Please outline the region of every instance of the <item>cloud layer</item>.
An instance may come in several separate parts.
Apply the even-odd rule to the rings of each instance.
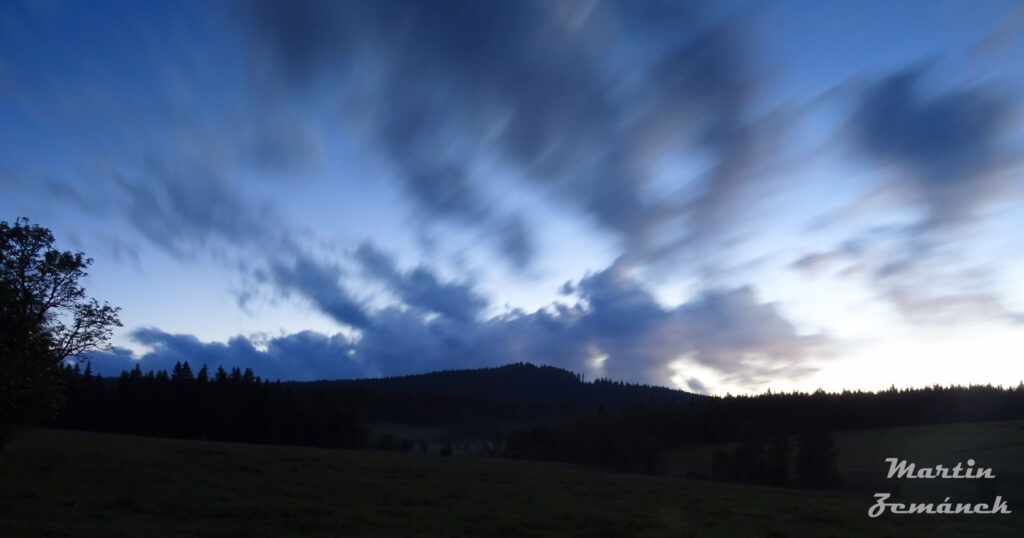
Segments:
[[[306,0],[242,0],[232,3],[177,4],[129,3],[112,10],[91,6],[0,5],[0,117],[0,181],[11,196],[0,207],[63,225],[93,255],[131,258],[139,273],[167,268],[165,254],[182,268],[211,267],[227,282],[242,282],[235,298],[256,328],[294,333],[273,338],[235,336],[221,345],[178,333],[198,330],[189,321],[130,333],[154,368],[180,359],[254,367],[267,377],[300,378],[396,374],[527,360],[618,378],[665,383],[672,377],[701,391],[711,383],[674,369],[687,364],[709,368],[738,385],[805,375],[840,345],[827,334],[803,334],[790,319],[786,268],[857,289],[858,301],[887,303],[909,324],[1018,323],[1020,306],[998,268],[1024,244],[993,240],[992,220],[1009,236],[1019,229],[1021,116],[1019,68],[996,59],[1016,45],[1001,21],[985,36],[973,24],[942,29],[942,36],[901,55],[876,35],[851,37],[852,57],[840,32],[792,32],[791,28],[826,27],[833,16],[849,27],[901,18],[899,11],[839,2],[808,11],[786,4],[649,1]],[[283,320],[278,299],[316,314],[318,332],[302,331],[302,315]],[[988,42],[986,60],[943,54],[942,50],[976,50]],[[970,6],[978,21],[996,19],[992,6]],[[667,304],[664,296],[687,285],[686,302]],[[96,356],[112,364],[134,359],[123,352]],[[814,320],[833,334],[844,332],[834,319]],[[913,22],[927,29],[932,10],[922,9]],[[173,313],[197,305],[147,305]],[[150,325],[143,307],[131,327]]]
[[[328,2],[306,0],[284,4],[273,2],[241,2],[256,57],[267,59],[259,73],[285,92],[307,92],[319,84],[333,89],[356,108],[344,111],[354,132],[385,152],[406,195],[429,217],[484,227],[496,233],[498,247],[517,267],[527,265],[534,254],[530,227],[519,214],[503,212],[491,197],[479,166],[481,159],[501,162],[513,176],[588,215],[599,227],[617,234],[630,257],[645,259],[677,251],[691,236],[710,234],[720,226],[719,215],[750,179],[745,173],[753,157],[755,131],[749,108],[756,82],[747,49],[735,24],[710,18],[689,3],[556,3],[529,0],[506,5],[470,1],[414,2]],[[684,148],[706,155],[709,165],[696,193],[651,196],[657,166]],[[629,62],[614,61],[625,54]]]
[[[138,329],[131,335],[136,342],[152,349],[141,357],[143,368],[166,368],[178,361],[253,367],[258,374],[270,378],[299,379],[401,375],[443,369],[491,366],[523,361],[555,365],[596,376],[662,384],[673,373],[669,365],[682,357],[722,372],[733,383],[752,386],[772,378],[797,378],[814,370],[811,360],[826,356],[832,343],[825,334],[801,335],[770,303],[759,302],[750,288],[708,291],[684,304],[670,308],[662,307],[642,285],[617,266],[582,279],[577,285],[578,301],[574,304],[557,303],[531,313],[516,311],[479,321],[467,315],[426,315],[425,310],[387,307],[372,313],[355,337],[305,332],[266,340],[261,350],[246,337],[236,336],[226,344],[202,343],[190,335],[173,335],[154,329]],[[96,354],[96,368],[107,374],[131,366],[131,357],[122,353]],[[691,386],[703,386],[699,380],[691,379]]]

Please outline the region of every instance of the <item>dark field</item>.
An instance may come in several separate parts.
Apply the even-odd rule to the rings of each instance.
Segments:
[[[948,495],[952,501],[973,500],[976,495],[991,498],[998,494],[1011,500],[1010,509],[1020,505],[1024,511],[1024,428],[1019,420],[941,424],[844,431],[834,433],[838,454],[837,463],[844,482],[841,489],[848,492],[866,494],[870,500],[873,492],[899,492],[915,500],[940,502]],[[996,478],[989,480],[920,479],[886,480],[889,464],[884,461],[888,457],[896,457],[921,466],[943,465],[949,467],[969,459],[976,460],[976,467],[991,468]],[[719,448],[734,450],[738,443],[703,445],[689,450],[670,451],[667,456],[668,474],[682,477],[689,471],[706,474],[711,472],[712,453]]]
[[[52,430],[33,430],[21,437],[0,457],[0,536],[484,536],[950,536],[1021,536],[1023,507],[1010,504],[1013,515],[890,515],[872,520],[865,514],[874,499],[863,493],[820,493],[792,489],[743,486],[669,478],[634,476],[542,463],[456,457],[442,462],[434,456],[183,441]]]

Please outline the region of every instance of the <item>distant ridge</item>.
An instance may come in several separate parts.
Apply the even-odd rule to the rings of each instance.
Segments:
[[[600,404],[616,408],[629,403],[662,403],[705,397],[691,392],[659,386],[629,383],[602,378],[586,382],[582,375],[558,367],[521,362],[496,367],[447,370],[401,376],[314,382],[310,383],[336,383],[363,388],[372,391],[405,391],[422,395],[459,395],[477,398],[524,402],[570,402]]]

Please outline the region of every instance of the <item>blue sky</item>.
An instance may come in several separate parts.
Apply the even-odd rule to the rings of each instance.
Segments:
[[[957,383],[1015,384],[1024,378],[1020,350],[1024,341],[1024,119],[1022,115],[1024,11],[1018,2],[627,2],[595,1],[535,2],[62,2],[41,0],[0,5],[0,220],[23,216],[52,229],[63,247],[84,251],[96,260],[86,283],[89,294],[121,307],[124,328],[114,336],[115,350],[93,355],[94,368],[112,374],[140,359],[144,368],[167,368],[176,361],[249,366],[267,378],[297,379],[393,375],[522,361],[558,365],[581,373],[719,394],[765,390],[863,389]]]

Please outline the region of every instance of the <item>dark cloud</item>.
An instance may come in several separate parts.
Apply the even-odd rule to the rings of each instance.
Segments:
[[[735,199],[747,179],[746,171],[753,154],[750,99],[755,83],[749,53],[735,24],[713,22],[688,3],[638,2],[621,3],[481,2],[456,0],[437,2],[239,2],[259,57],[269,59],[260,73],[277,73],[279,86],[306,93],[314,82],[355,89],[346,98],[365,119],[357,129],[387,154],[404,189],[426,215],[482,226],[496,234],[498,247],[519,267],[528,263],[533,251],[528,229],[519,217],[498,212],[473,164],[482,157],[501,160],[534,184],[583,210],[600,226],[619,235],[631,255],[647,258],[678,249],[688,236],[711,233],[726,222],[713,217]],[[711,157],[712,165],[699,194],[687,200],[650,196],[651,168],[660,158],[689,150]],[[667,235],[674,239],[656,246],[656,237]]]
[[[263,351],[245,337],[235,337],[226,344],[205,344],[188,335],[171,335],[151,328],[135,331],[132,337],[153,350],[141,357],[144,368],[165,368],[180,362],[251,366],[259,375],[292,379],[308,379],[344,376],[399,375],[443,369],[492,366],[522,361],[550,364],[599,376],[663,384],[674,374],[671,364],[682,356],[720,372],[731,382],[754,386],[771,379],[800,377],[813,370],[807,361],[827,353],[830,343],[825,335],[800,335],[772,304],[759,302],[751,289],[709,290],[685,304],[670,308],[660,306],[651,294],[617,265],[583,279],[576,285],[579,302],[573,305],[557,303],[530,313],[516,311],[486,319],[446,315],[430,317],[415,309],[388,307],[369,314],[367,322],[355,321],[362,330],[356,340],[307,332],[268,340]],[[106,365],[133,358],[124,354],[97,354],[97,364]],[[364,248],[363,257],[370,260],[377,255]],[[691,388],[703,385],[691,378]]]
[[[373,376],[377,372],[366,368],[350,355],[350,342],[340,335],[328,336],[309,331],[269,339],[263,349],[257,348],[249,338],[238,336],[231,338],[227,343],[203,342],[191,335],[170,334],[156,329],[133,330],[132,337],[136,342],[151,348],[138,358],[124,350],[92,353],[90,359],[94,370],[105,375],[115,375],[140,363],[143,370],[171,370],[176,362],[189,362],[195,372],[204,363],[214,370],[218,365],[228,369],[235,367],[252,368],[256,374],[269,379],[300,380],[330,379]]]
[[[707,388],[698,378],[689,378],[686,383],[688,388],[692,391],[699,394],[710,394]]]
[[[442,314],[456,320],[464,321],[473,319],[487,304],[486,299],[474,292],[471,286],[467,284],[449,283],[441,283],[431,271],[424,267],[420,266],[405,274],[395,284],[397,290],[407,304]]]
[[[342,271],[337,267],[315,261],[304,253],[291,260],[270,260],[270,280],[283,292],[295,292],[308,299],[321,311],[336,321],[357,328],[365,328],[371,321],[360,304],[351,297],[342,284]]]
[[[741,30],[735,23],[701,28],[697,35],[667,57],[658,67],[654,87],[659,89],[662,107],[656,109],[659,114],[674,114],[680,122],[691,121],[698,125],[698,147],[713,155],[711,169],[699,194],[692,203],[692,233],[723,228],[726,223],[721,220],[723,215],[735,215],[737,207],[732,206],[747,178],[745,174],[754,157],[754,125],[748,118],[750,101],[756,88],[749,56],[742,47]]]
[[[616,265],[608,269],[582,279],[578,285],[578,294],[587,304],[587,314],[584,325],[593,338],[607,338],[612,341],[625,337],[636,339],[649,328],[661,325],[668,319],[669,313],[660,306],[649,292],[637,281],[622,275]]]
[[[988,204],[1006,201],[1013,179],[1004,171],[1012,162],[1007,134],[1010,119],[1017,110],[1017,103],[991,83],[937,92],[928,88],[927,69],[917,64],[870,84],[859,96],[851,120],[852,141],[860,152],[899,171],[885,187],[900,194],[899,201],[923,211],[923,217],[911,226],[884,227],[859,234],[831,252],[810,254],[793,265],[806,270],[838,260],[848,264],[839,274],[863,279],[908,322],[919,324],[952,324],[981,321],[1021,322],[1021,314],[1008,308],[1000,298],[993,280],[976,266],[966,265],[965,244],[973,238],[970,226]],[[858,203],[870,205],[870,198]]]
[[[912,67],[894,74],[871,85],[861,97],[854,112],[852,123],[855,143],[860,150],[879,161],[901,167],[906,179],[902,187],[919,200],[927,212],[925,227],[957,224],[972,216],[982,203],[990,201],[1001,185],[991,175],[1007,162],[999,143],[1007,127],[1007,119],[1013,107],[1009,99],[992,87],[980,86],[931,95],[923,87],[924,68]]]
[[[252,273],[258,283],[269,285],[283,294],[296,294],[309,301],[319,310],[338,322],[358,328],[364,327],[370,321],[359,302],[352,298],[342,281],[343,273],[337,265],[317,259],[309,250],[295,242],[286,224],[268,208],[255,206],[217,174],[203,170],[180,169],[154,164],[143,180],[118,178],[122,206],[129,223],[152,244],[175,256],[191,258],[199,254],[213,254]],[[248,288],[239,294],[239,303],[244,304],[256,294]]]
[[[357,248],[353,255],[355,259],[366,272],[375,278],[387,281],[391,280],[397,277],[399,273],[396,263],[391,257],[378,249],[369,242],[363,242]]]
[[[391,258],[368,243],[362,243],[356,251],[355,257],[365,270],[374,277],[383,281],[394,294],[405,304],[429,312],[434,312],[458,321],[466,322],[475,319],[487,304],[487,300],[473,290],[473,285],[466,283],[442,283],[430,269],[421,265],[408,272],[400,272]]]
[[[378,375],[378,371],[370,364],[364,364],[353,353],[352,345],[344,336],[337,334],[328,336],[312,331],[302,332],[270,339],[267,343],[266,354],[281,373],[277,377],[281,377],[299,375],[298,379],[332,379],[350,377],[369,377]]]
[[[720,371],[733,381],[746,384],[757,384],[771,376],[798,377],[812,371],[806,360],[826,354],[830,343],[825,335],[800,335],[794,326],[780,314],[774,304],[758,302],[751,288],[710,289],[688,302],[672,308],[662,307],[639,283],[614,267],[579,281],[579,294],[586,304],[576,323],[589,348],[597,348],[610,357],[604,361],[604,370],[615,377],[639,376],[644,379],[664,379],[669,375],[668,364],[683,356]]]
[[[735,289],[705,292],[695,300],[679,307],[676,314],[682,321],[688,339],[698,361],[740,376],[767,376],[772,371],[795,373],[809,371],[801,363],[815,353],[821,353],[826,340],[823,335],[801,336],[791,322],[781,315],[774,304],[758,302],[750,286]]]
[[[496,222],[493,233],[497,236],[498,246],[514,267],[523,268],[528,266],[536,254],[536,248],[528,225],[523,217],[518,215],[508,217],[502,221]]]

